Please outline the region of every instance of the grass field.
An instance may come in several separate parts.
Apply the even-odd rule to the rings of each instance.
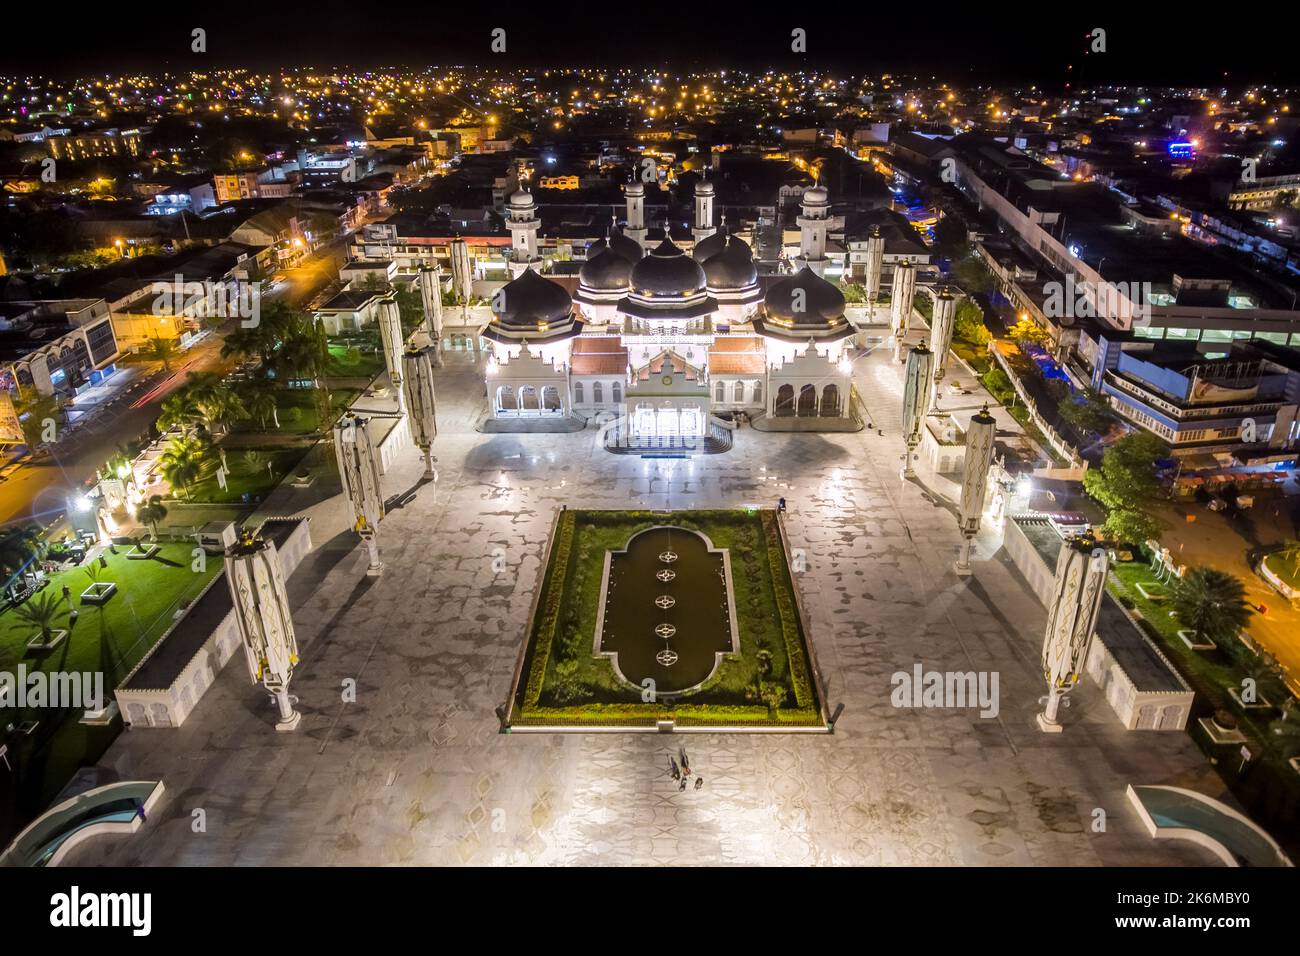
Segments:
[[[533,625],[513,723],[647,725],[666,715],[683,724],[820,724],[820,710],[791,582],[771,512],[695,511],[674,513],[569,511],[562,514]],[[701,532],[730,554],[740,653],[728,656],[700,688],[675,703],[649,702],[617,679],[607,658],[592,654],[606,551],[623,549],[634,533],[658,525],[671,525]],[[783,703],[773,708],[764,703],[764,685],[777,685],[785,690]],[[768,698],[780,694],[767,686]]]
[[[50,652],[28,653],[25,644],[38,630],[19,619],[11,608],[0,613],[0,669],[14,674],[21,662],[29,672],[101,672],[106,697],[173,623],[176,610],[184,603],[191,602],[222,568],[222,561],[207,559],[202,570],[194,571],[192,543],[162,543],[158,554],[148,560],[127,560],[124,548],[105,556],[107,563],[96,580],[117,583],[117,592],[101,607],[80,604],[79,595],[92,583],[82,566],[51,575],[43,594],[61,595],[65,584],[71,592],[70,605],[62,605],[53,627],[71,631],[62,644]],[[15,773],[2,790],[13,798],[13,813],[29,815],[49,802],[81,766],[95,762],[120,730],[120,723],[109,727],[87,727],[78,723],[82,711],[9,707],[0,712],[0,725],[35,720],[40,724],[31,737],[10,736],[8,742]],[[10,823],[17,818],[7,810],[0,824]],[[68,623],[72,609],[79,611],[76,622]]]
[[[257,449],[244,449],[230,450],[226,456],[231,469],[225,490],[220,487],[213,472],[190,486],[188,499],[184,494],[180,495],[181,500],[210,503],[229,503],[242,501],[245,494],[249,494],[249,501],[264,499],[298,463],[308,450],[304,447],[276,447]],[[246,456],[247,451],[256,451],[263,461],[258,462],[250,461]]]

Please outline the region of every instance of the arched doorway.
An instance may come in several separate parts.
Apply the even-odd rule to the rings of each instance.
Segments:
[[[549,413],[558,413],[562,410],[562,405],[558,389],[554,386],[544,386],[542,393],[542,404],[543,410]]]
[[[786,384],[780,387],[777,394],[775,408],[775,415],[778,417],[788,417],[794,415],[794,390],[792,385]]]
[[[538,396],[536,388],[531,385],[525,385],[520,387],[519,392],[519,408],[521,412],[537,412],[539,408]]]
[[[841,416],[839,390],[837,384],[829,384],[823,387],[819,414],[823,417],[837,417]]]
[[[813,417],[817,415],[817,391],[815,386],[811,384],[806,384],[801,388],[799,397],[797,413],[798,417]]]
[[[514,388],[508,385],[502,385],[497,390],[497,405],[498,411],[515,413],[518,409],[517,398]]]

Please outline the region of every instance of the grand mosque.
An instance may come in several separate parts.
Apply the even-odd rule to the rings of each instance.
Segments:
[[[647,241],[643,185],[634,181],[626,186],[626,223],[591,246],[574,294],[540,273],[534,196],[523,185],[510,196],[505,211],[513,242],[507,260],[512,278],[493,296],[492,317],[482,336],[492,345],[485,378],[493,421],[594,419],[607,424],[607,435],[630,447],[725,446],[738,418],[759,420],[772,427],[842,430],[852,426],[849,347],[857,330],[845,315],[846,303],[840,288],[823,277],[830,208],[826,188],[816,184],[803,192],[799,254],[792,274],[768,278],[763,290],[750,245],[715,222],[713,185],[704,179],[695,188],[693,246],[689,253],[674,242],[667,229],[658,245]]]

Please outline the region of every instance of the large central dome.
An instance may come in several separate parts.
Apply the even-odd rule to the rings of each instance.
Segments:
[[[575,335],[582,325],[573,319],[571,297],[562,286],[544,278],[532,269],[526,269],[520,276],[502,287],[494,298],[494,306],[498,308],[483,335],[489,339],[502,342],[527,340],[536,343]]]
[[[802,342],[812,338],[822,341],[834,341],[852,334],[854,329],[845,317],[845,298],[836,286],[819,276],[805,265],[799,272],[770,285],[764,300],[764,318],[755,321],[755,326],[762,334],[794,342]]]
[[[717,302],[706,292],[706,276],[701,266],[673,243],[670,237],[665,237],[662,243],[634,265],[630,274],[630,293],[620,304],[620,310],[635,317],[692,319],[717,311]]]

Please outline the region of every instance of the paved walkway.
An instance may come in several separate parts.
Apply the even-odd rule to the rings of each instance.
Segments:
[[[450,355],[436,382],[440,404],[439,483],[423,485],[414,449],[385,480],[385,491],[403,501],[380,526],[385,575],[372,580],[337,496],[309,505],[286,488],[268,504],[290,512],[306,506],[317,546],[290,583],[303,660],[292,686],[305,716],[296,734],[276,735],[274,707],[237,660],[227,667],[182,729],[126,732],[101,761],[123,777],[165,779],[168,796],[139,835],[98,839],[73,852],[75,864],[924,864],[1178,865],[1213,862],[1209,853],[1189,845],[1149,840],[1123,795],[1127,783],[1175,784],[1223,798],[1221,783],[1185,734],[1124,732],[1093,684],[1080,688],[1060,736],[1039,734],[1033,722],[1044,687],[1037,659],[1045,614],[1014,571],[981,540],[975,577],[962,582],[950,572],[959,537],[946,504],[896,477],[901,451],[894,411],[874,408],[885,434],[738,434],[731,452],[688,460],[648,460],[602,451],[593,429],[565,435],[483,435],[471,431],[484,403],[482,381],[468,356]],[[792,545],[806,549],[809,569],[796,577],[807,604],[831,706],[845,705],[834,735],[499,735],[496,711],[508,695],[551,522],[558,507],[661,508],[769,506],[786,496]],[[919,662],[928,670],[992,671],[1000,676],[1000,714],[983,720],[976,710],[902,709],[891,706],[891,675]],[[680,794],[664,770],[681,742],[706,786]],[[858,364],[887,394],[898,371],[883,350]],[[207,832],[192,831],[196,809],[206,810]],[[356,681],[356,703],[340,700],[347,680]],[[1092,829],[1098,808],[1107,814],[1104,833]]]

